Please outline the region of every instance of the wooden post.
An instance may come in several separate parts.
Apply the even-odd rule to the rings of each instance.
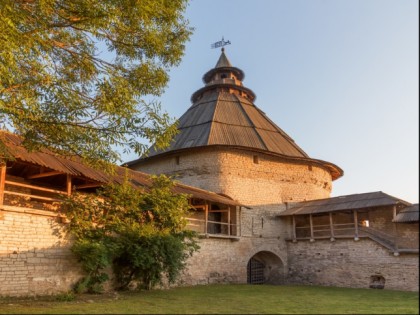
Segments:
[[[330,230],[331,237],[330,239],[331,241],[335,241],[334,229],[333,224],[332,212],[329,213]]]
[[[353,210],[354,221],[355,233],[354,240],[357,241],[359,240],[358,233],[358,223],[357,214],[357,210]]]
[[[294,242],[298,241],[296,239],[296,222],[294,214],[292,217],[293,229],[292,234],[293,232],[293,242]]]
[[[309,217],[310,221],[310,234],[311,236],[310,241],[313,242],[314,240],[314,235],[313,226],[312,215],[311,213]]]
[[[66,183],[66,188],[68,197],[69,196],[71,196],[72,190],[72,179],[71,175],[67,174]]]
[[[0,206],[2,206],[4,201],[4,191],[5,187],[6,171],[6,164],[1,164],[0,169]]]
[[[240,205],[238,210],[237,208],[236,215],[236,236],[242,236],[242,227],[241,223],[242,221],[241,217],[242,213],[242,208]]]
[[[207,232],[208,218],[208,203],[206,200],[205,205],[205,227],[204,232],[207,236]]]
[[[227,225],[228,229],[228,234],[230,237],[231,233],[231,227],[230,214],[231,208],[229,205],[228,210],[228,227]]]
[[[398,238],[397,227],[397,223],[395,222],[393,222],[393,226],[394,240],[395,251],[394,252],[394,256],[398,256],[399,255],[398,248]],[[397,208],[395,204],[393,207],[393,219],[395,219],[397,214],[397,212],[396,214]]]

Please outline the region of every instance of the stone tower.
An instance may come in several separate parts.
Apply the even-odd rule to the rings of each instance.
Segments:
[[[172,175],[183,183],[226,195],[253,208],[262,206],[266,208],[284,203],[326,198],[330,196],[332,181],[343,175],[342,169],[331,163],[310,158],[288,135],[273,122],[253,103],[256,97],[253,91],[243,85],[244,73],[241,69],[232,66],[223,49],[215,67],[204,74],[203,79],[205,86],[195,92],[191,97],[192,105],[179,120],[179,132],[168,149],[162,150],[151,149],[149,156],[128,163],[129,167],[147,173]]]

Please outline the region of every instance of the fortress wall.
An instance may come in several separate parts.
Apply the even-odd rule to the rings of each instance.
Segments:
[[[200,251],[194,254],[188,261],[188,265],[178,285],[200,285],[216,283],[247,283],[247,265],[250,258],[258,252],[263,251],[273,253],[281,259],[283,264],[274,266],[272,271],[283,275],[287,269],[286,263],[287,261],[285,244],[281,245],[275,238],[257,238],[243,237],[239,240],[235,240],[214,238],[204,238],[200,240]]]
[[[72,286],[81,276],[81,269],[70,250],[70,242],[66,235],[62,224],[57,222],[55,218],[29,214],[0,211],[0,296],[18,296],[55,294],[70,290]]]
[[[333,242],[326,240],[307,241],[287,242],[288,262],[287,280],[291,284],[297,284],[363,288],[369,288],[372,283],[372,277],[384,277],[384,289],[411,291],[418,291],[419,271],[419,263],[418,254],[402,254],[396,257],[385,248],[375,242],[368,239],[360,239],[359,241],[349,240],[337,240]]]

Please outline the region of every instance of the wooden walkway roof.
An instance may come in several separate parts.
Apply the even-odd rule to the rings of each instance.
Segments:
[[[389,206],[396,205],[411,206],[411,203],[405,201],[395,197],[391,196],[380,191],[374,192],[348,195],[336,197],[300,202],[293,205],[288,209],[282,212],[279,216],[303,215],[308,214],[313,214],[333,212],[339,211],[354,210],[370,208],[382,206]]]
[[[134,186],[146,188],[151,185],[151,180],[149,175],[144,173],[125,168],[125,167],[116,166],[116,175],[111,175],[100,170],[88,166],[81,162],[76,158],[71,158],[55,154],[46,149],[40,151],[32,152],[27,151],[22,145],[22,139],[15,134],[5,131],[0,131],[0,140],[5,146],[8,152],[15,160],[37,166],[42,167],[45,173],[55,171],[62,174],[66,174],[80,178],[85,178],[91,181],[98,182],[98,186],[113,182],[114,183],[122,183],[127,175]],[[179,183],[175,184],[174,191],[178,193],[182,193],[190,195],[195,198],[203,199],[208,201],[220,203],[228,205],[239,206],[243,205],[227,196],[218,194]],[[2,160],[0,155],[0,162]]]
[[[419,204],[417,203],[418,204],[413,204],[413,205],[406,208],[405,208],[398,213],[394,219],[393,222],[400,223],[406,223],[419,222]]]

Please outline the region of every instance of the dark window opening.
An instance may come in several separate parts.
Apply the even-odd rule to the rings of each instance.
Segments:
[[[181,157],[177,156],[175,158],[176,165],[179,165],[180,163],[180,158]]]
[[[375,289],[384,289],[385,285],[385,279],[383,276],[379,275],[372,275],[370,278],[370,283],[369,287]]]
[[[259,160],[257,155],[254,155],[253,157],[253,161],[255,164],[259,164]]]
[[[207,232],[210,234],[221,234],[222,230],[222,226],[220,223],[222,220],[222,213],[220,212],[209,212],[208,215],[208,227]],[[214,211],[220,210],[220,207],[216,205],[212,205],[210,210],[216,210]]]

